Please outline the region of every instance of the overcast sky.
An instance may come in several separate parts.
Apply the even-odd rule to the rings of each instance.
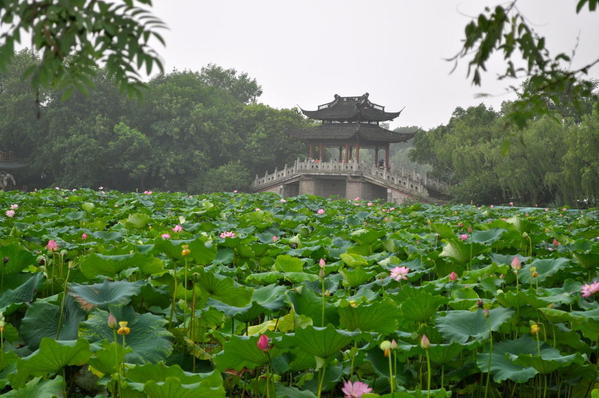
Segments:
[[[392,127],[415,125],[427,128],[446,123],[456,106],[465,107],[483,102],[496,107],[513,96],[506,93],[509,82],[498,82],[496,76],[501,70],[501,58],[496,56],[494,64],[483,78],[483,87],[474,87],[466,77],[466,60],[462,60],[457,70],[451,74],[452,64],[444,60],[459,51],[465,24],[486,5],[492,5],[498,2],[474,0],[215,0],[154,0],[154,13],[168,24],[169,31],[163,32],[168,46],[158,49],[168,70],[198,70],[210,63],[247,73],[258,81],[264,92],[258,101],[277,108],[301,107],[314,110],[318,105],[332,100],[334,94],[346,96],[370,93],[370,99],[392,111],[406,107],[401,116],[392,123]],[[553,52],[562,51],[569,53],[578,45],[574,65],[582,65],[599,57],[599,12],[575,14],[576,0],[520,0],[518,6],[536,30],[547,37],[548,45]],[[494,96],[484,99],[476,98],[476,94],[485,92]],[[599,65],[592,70],[593,78],[599,78]]]

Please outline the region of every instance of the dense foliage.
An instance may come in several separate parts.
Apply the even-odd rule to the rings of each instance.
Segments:
[[[586,397],[598,394],[597,342],[599,338],[599,212],[551,209],[416,205],[401,207],[358,201],[335,201],[303,196],[283,200],[273,194],[216,194],[201,196],[162,193],[128,194],[101,191],[52,189],[30,193],[0,192],[0,257],[3,261],[0,270],[0,389],[5,397],[234,397],[450,397]]]
[[[531,119],[523,128],[514,127],[509,114],[513,103],[506,103],[501,111],[495,111],[482,105],[465,109],[457,107],[447,124],[418,134],[414,141],[415,150],[410,154],[413,160],[433,166],[433,175],[452,184],[451,192],[456,201],[491,204],[513,202],[530,205],[563,204],[582,207],[599,203],[599,102],[588,100],[583,114],[572,108],[566,107],[556,110],[553,114]]]
[[[255,175],[295,159],[297,154],[304,152],[301,144],[289,139],[287,130],[307,123],[296,110],[277,110],[254,102],[262,92],[256,81],[245,74],[211,65],[199,72],[175,72],[151,79],[141,101],[132,100],[121,94],[105,73],[96,78],[94,90],[87,94],[75,93],[67,99],[61,100],[61,92],[45,91],[39,108],[35,101],[35,95],[21,76],[22,72],[36,62],[28,53],[20,53],[7,73],[0,74],[0,150],[14,150],[18,157],[29,164],[26,168],[17,172],[17,182],[30,188],[55,184],[65,187],[107,187],[133,191],[139,189],[185,190],[195,192],[246,189]]]

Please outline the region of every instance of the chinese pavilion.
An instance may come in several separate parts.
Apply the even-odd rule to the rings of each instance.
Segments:
[[[443,184],[419,175],[413,171],[405,170],[392,170],[389,157],[390,153],[390,144],[404,142],[412,138],[415,133],[396,133],[380,126],[380,122],[390,121],[399,116],[401,112],[387,112],[384,107],[370,101],[368,93],[361,96],[342,97],[336,94],[333,101],[319,106],[316,111],[301,110],[309,118],[321,122],[316,126],[305,129],[290,131],[289,136],[307,144],[307,156],[303,159],[298,159],[293,165],[263,176],[256,176],[252,189],[257,192],[268,191],[278,193],[284,197],[306,194],[353,199],[357,197],[366,200],[382,199],[392,202],[401,203],[407,200],[434,201],[429,191],[438,192],[443,188]],[[367,163],[360,159],[361,150],[373,150],[373,155]]]

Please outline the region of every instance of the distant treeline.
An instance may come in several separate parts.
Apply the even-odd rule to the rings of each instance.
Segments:
[[[560,107],[550,107],[551,111],[540,116],[531,115],[524,127],[519,128],[512,118],[514,114],[522,114],[523,109],[513,112],[514,103],[506,102],[499,112],[481,105],[466,109],[456,108],[448,124],[417,133],[413,143],[414,148],[409,155],[413,161],[433,166],[432,175],[452,184],[451,193],[455,201],[482,204],[496,204],[512,202],[519,205],[569,205],[579,207],[599,206],[599,102],[593,94],[588,98],[574,98]]]
[[[6,72],[0,74],[0,151],[12,151],[29,165],[14,172],[20,187],[32,188],[56,185],[63,187],[103,187],[124,190],[160,190],[206,192],[248,188],[255,175],[292,161],[300,153],[304,153],[303,144],[290,140],[286,133],[288,129],[309,123],[295,110],[278,110],[255,102],[262,90],[256,81],[244,74],[212,65],[202,69],[201,73],[176,71],[152,79],[140,99],[130,99],[121,93],[102,71],[87,94],[75,93],[66,99],[59,88],[33,93],[28,80],[21,79],[23,74],[36,60],[29,52],[21,52]]]

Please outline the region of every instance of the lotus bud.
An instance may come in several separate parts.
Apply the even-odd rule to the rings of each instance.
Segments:
[[[514,256],[511,262],[511,266],[512,268],[515,272],[519,271],[522,267],[521,266],[521,262],[518,256]]]
[[[458,276],[456,272],[451,272],[449,275],[449,279],[450,281],[454,281],[457,280]]]
[[[117,324],[117,320],[113,314],[111,312],[108,316],[107,320],[107,324],[109,328],[113,329],[116,328]]]
[[[538,335],[540,328],[538,324],[534,323],[530,326],[530,333],[533,335]]]
[[[427,349],[430,347],[430,341],[426,335],[422,335],[421,339],[420,340],[420,347],[426,350]]]
[[[263,334],[261,334],[257,342],[257,348],[264,352],[266,352],[270,350],[270,340],[268,336]]]
[[[387,357],[389,357],[391,350],[391,342],[387,340],[386,340],[382,342],[379,347],[384,352],[384,356]]]

